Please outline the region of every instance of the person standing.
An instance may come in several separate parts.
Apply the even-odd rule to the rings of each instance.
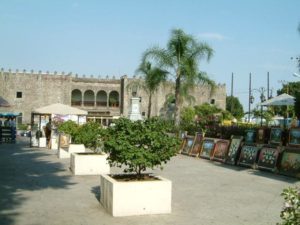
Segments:
[[[48,149],[49,148],[51,147],[51,141],[50,143],[51,139],[51,125],[50,120],[46,125],[45,130],[45,134],[47,142]]]

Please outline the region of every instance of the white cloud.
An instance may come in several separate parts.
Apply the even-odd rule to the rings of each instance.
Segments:
[[[227,39],[229,38],[221,34],[217,33],[212,33],[206,32],[208,33],[201,33],[197,36],[201,37],[199,38],[214,40],[222,41],[226,39]]]

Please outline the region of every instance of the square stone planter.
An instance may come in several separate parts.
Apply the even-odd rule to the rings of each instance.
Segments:
[[[39,147],[45,148],[47,145],[46,143],[47,141],[45,137],[41,137],[40,139],[39,137]]]
[[[170,180],[157,176],[158,180],[150,181],[118,181],[112,178],[111,176],[102,174],[100,177],[100,181],[101,197],[100,201],[103,206],[107,211],[107,212],[116,217],[125,216],[141,215],[150,214],[164,214],[171,213],[172,184]]]
[[[86,153],[72,153],[71,156],[70,162],[70,166],[71,170],[74,175],[95,175],[106,174],[110,173],[110,167],[107,161],[107,154]]]
[[[72,152],[73,153],[82,153],[86,151],[85,146],[82,144],[70,144],[68,148],[68,150],[66,150],[62,148],[61,147],[58,151],[58,158],[62,159],[63,158],[70,158]]]

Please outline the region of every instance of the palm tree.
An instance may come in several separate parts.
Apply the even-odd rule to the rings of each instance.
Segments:
[[[160,84],[166,81],[168,73],[168,71],[161,69],[157,67],[152,67],[152,65],[150,62],[143,60],[142,62],[136,71],[136,73],[140,73],[143,77],[144,78],[143,80],[139,79],[135,80],[126,87],[128,88],[139,87],[146,91],[149,97],[147,117],[149,118],[151,117],[152,99],[153,95],[157,90]]]
[[[300,55],[298,58],[298,68],[300,72]],[[300,24],[299,22],[298,29],[299,35],[300,33]]]
[[[180,121],[180,110],[182,102],[182,97],[187,93],[190,88],[194,87],[197,82],[205,83],[212,87],[214,86],[214,82],[209,79],[206,74],[199,72],[199,61],[204,58],[206,58],[208,62],[213,54],[213,49],[207,44],[198,42],[193,36],[186,34],[183,30],[179,29],[175,29],[171,31],[171,36],[167,44],[167,49],[162,49],[158,47],[154,47],[149,49],[145,52],[143,57],[143,61],[152,60],[158,64],[159,68],[164,68],[168,70],[174,77],[175,81],[175,125],[179,125]]]

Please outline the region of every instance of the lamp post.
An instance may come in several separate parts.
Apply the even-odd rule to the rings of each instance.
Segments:
[[[249,97],[248,101],[249,99],[248,108],[248,123],[250,123],[250,118],[251,104],[253,103],[254,99],[252,95],[251,86],[251,72],[249,75]]]
[[[264,91],[265,91],[263,87],[262,88],[261,86],[260,91],[261,89],[260,96],[261,103],[265,101],[266,99],[264,95]],[[261,128],[262,126],[262,118],[263,106],[261,105],[260,113],[261,117]]]
[[[266,90],[264,87],[260,87],[259,89],[254,89],[251,91],[256,91],[260,93],[260,99],[261,103],[265,101],[266,99],[265,95],[264,94]],[[261,104],[260,109],[260,117],[261,121],[260,123],[261,127],[263,123],[262,121],[263,117],[262,112],[263,114],[263,107]],[[252,95],[251,98],[252,104],[254,99],[254,98]]]

